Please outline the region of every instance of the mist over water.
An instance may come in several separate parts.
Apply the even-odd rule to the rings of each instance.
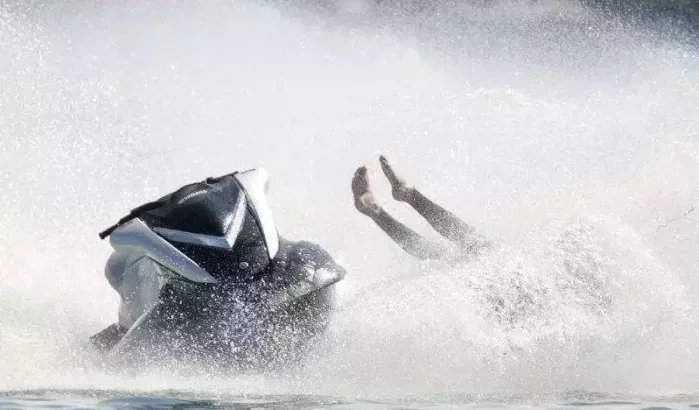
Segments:
[[[298,393],[357,397],[432,394],[554,394],[571,390],[649,395],[695,393],[699,377],[698,312],[699,286],[699,192],[699,51],[681,37],[609,20],[571,2],[508,3],[419,6],[354,2],[282,5],[272,2],[62,2],[0,5],[0,325],[0,391],[45,388],[154,390],[171,389],[224,394]],[[348,267],[349,275],[340,286],[340,305],[327,336],[318,342],[317,353],[302,369],[282,375],[217,376],[185,366],[133,377],[105,374],[84,349],[86,338],[116,320],[117,297],[103,277],[103,265],[111,248],[96,235],[132,208],[194,180],[264,165],[271,174],[270,199],[282,236],[319,242]],[[357,166],[368,163],[377,196],[391,213],[428,236],[437,237],[409,208],[393,202],[378,165],[378,153],[385,153],[407,180],[470,223],[497,245],[491,252],[457,269],[412,260],[353,208],[349,181]],[[503,306],[493,314],[494,298]]]

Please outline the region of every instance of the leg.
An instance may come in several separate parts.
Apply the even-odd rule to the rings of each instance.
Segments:
[[[380,160],[382,168],[392,187],[392,192],[395,199],[409,204],[419,213],[423,216],[434,229],[447,239],[470,253],[475,253],[479,250],[487,246],[487,242],[477,235],[474,228],[450,212],[433,202],[416,189],[406,184],[404,180],[397,176],[385,157],[381,156]]]
[[[446,258],[446,253],[444,247],[437,243],[426,239],[394,218],[382,209],[376,217],[372,218],[381,229],[385,232],[406,252],[417,258],[425,260],[433,260]]]
[[[445,257],[446,253],[444,248],[438,244],[424,238],[406,226],[395,219],[377,204],[373,195],[370,190],[366,167],[360,167],[356,172],[352,181],[352,189],[355,201],[355,207],[362,213],[368,216],[404,250],[413,256],[420,259],[441,259]]]

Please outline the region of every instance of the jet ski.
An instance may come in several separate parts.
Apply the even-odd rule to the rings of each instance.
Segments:
[[[319,245],[307,241],[294,242],[284,239],[278,234],[266,196],[269,178],[264,168],[230,174],[187,185],[168,195],[134,209],[116,224],[100,234],[101,239],[109,237],[113,252],[107,262],[105,270],[107,280],[120,296],[118,321],[90,338],[92,346],[105,358],[114,363],[129,365],[157,365],[183,360],[243,368],[271,368],[296,362],[305,356],[311,343],[326,328],[333,306],[336,283],[344,278],[346,271]]]

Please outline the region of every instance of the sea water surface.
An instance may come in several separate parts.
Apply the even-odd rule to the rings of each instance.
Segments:
[[[696,399],[689,396],[636,399],[625,397],[616,397],[590,393],[570,393],[558,400],[543,399],[535,400],[518,397],[491,397],[476,395],[460,395],[456,397],[408,397],[398,400],[366,400],[317,396],[276,395],[271,396],[241,395],[205,395],[172,391],[152,392],[145,394],[121,391],[78,391],[40,391],[8,392],[9,399],[0,399],[0,407],[4,409],[195,409],[456,409],[598,409],[633,410],[689,409],[698,407]]]
[[[651,23],[605,15],[572,1],[260,1],[7,1],[0,6],[0,408],[581,408],[629,409],[690,408],[699,405],[699,81],[698,38],[668,20]],[[110,373],[86,346],[87,338],[115,321],[118,301],[102,274],[110,247],[96,236],[134,207],[192,181],[263,165],[271,175],[270,203],[283,236],[319,242],[350,271],[338,288],[338,306],[329,327],[302,366],[277,374],[224,374],[184,363],[143,373]],[[412,260],[354,207],[349,182],[356,168],[366,163],[378,199],[392,215],[431,238],[440,239],[410,208],[393,201],[377,162],[384,153],[408,181],[474,226],[494,244],[492,250],[456,268]]]

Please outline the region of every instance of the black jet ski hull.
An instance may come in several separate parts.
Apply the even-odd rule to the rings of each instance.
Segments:
[[[245,370],[272,370],[297,365],[312,348],[313,342],[326,328],[335,298],[334,286],[330,286],[310,293],[282,306],[270,306],[266,303],[230,301],[223,303],[215,298],[208,301],[197,299],[184,301],[176,296],[165,297],[144,315],[127,331],[117,325],[112,325],[92,338],[93,346],[97,347],[110,365],[131,368],[159,367],[176,364],[200,364],[210,368],[223,368]]]

